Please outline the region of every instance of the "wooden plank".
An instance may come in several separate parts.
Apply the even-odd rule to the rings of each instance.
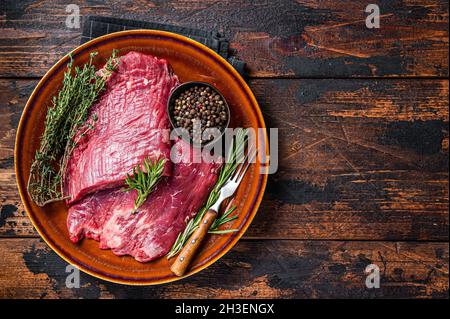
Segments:
[[[448,0],[413,0],[371,1],[380,7],[382,26],[378,29],[368,29],[365,25],[367,1],[360,0],[332,1],[300,1],[283,0],[279,1],[261,0],[244,2],[239,0],[220,2],[214,0],[198,1],[139,1],[134,4],[118,1],[44,0],[39,2],[27,1],[8,1],[0,14],[0,27],[4,30],[0,36],[0,76],[17,77],[42,76],[54,62],[79,44],[81,29],[68,29],[65,24],[67,16],[66,9],[67,4],[79,4],[81,16],[100,15],[167,23],[184,26],[193,26],[206,30],[218,29],[230,40],[232,49],[237,51],[237,57],[247,62],[251,77],[351,77],[448,76]]]
[[[207,269],[191,277],[175,283],[148,287],[137,287],[118,285],[103,281],[81,273],[79,289],[66,287],[66,268],[67,264],[38,239],[0,239],[0,298],[186,298],[391,298],[448,298],[448,243],[365,242],[241,241],[224,257]],[[379,289],[367,289],[365,285],[366,275],[364,271],[370,263],[379,266],[381,276]]]
[[[35,81],[18,81],[0,80],[0,179],[0,234],[4,236],[15,235],[35,236],[37,234],[34,230],[23,208],[18,192],[15,180],[14,167],[14,146],[16,130],[18,125],[23,108],[26,102],[37,82]]]
[[[432,81],[312,80],[297,81],[287,80],[259,81],[251,82],[269,127],[279,127],[279,151],[280,167],[278,173],[270,177],[264,204],[247,236],[257,237],[274,236],[294,236],[305,239],[316,238],[329,239],[336,238],[401,240],[408,238],[412,240],[448,239],[448,128],[448,81],[436,82]]]
[[[246,234],[246,238],[336,239],[344,240],[448,240],[448,200],[449,196],[448,173],[448,80],[389,80],[252,80],[250,84],[259,101],[268,125],[279,128],[280,142],[279,150],[280,168],[275,176],[270,176],[267,191],[257,217]],[[1,197],[0,236],[32,236],[36,235],[23,210],[15,185],[13,166],[13,152],[15,131],[23,106],[37,81],[27,80],[0,80],[0,191]]]

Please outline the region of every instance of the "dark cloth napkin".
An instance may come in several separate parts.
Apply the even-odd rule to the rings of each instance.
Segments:
[[[81,44],[100,36],[111,33],[120,31],[138,29],[152,29],[176,33],[190,38],[205,45],[223,57],[246,79],[245,63],[237,59],[230,54],[229,45],[229,41],[216,31],[205,31],[197,29],[177,26],[152,22],[139,21],[97,16],[88,16],[85,21],[81,40]]]

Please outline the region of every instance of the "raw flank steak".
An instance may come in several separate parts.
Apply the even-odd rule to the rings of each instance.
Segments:
[[[130,255],[140,262],[147,262],[167,254],[179,234],[185,227],[187,221],[195,215],[205,202],[217,179],[220,166],[220,160],[213,163],[193,163],[194,149],[184,141],[180,140],[175,143],[173,150],[175,159],[172,176],[164,177],[136,213],[132,213],[136,193],[134,191],[124,192],[119,188],[98,192],[88,196],[71,207],[68,214],[67,225],[71,240],[76,243],[85,237],[97,240],[101,249],[110,249],[117,255]]]
[[[64,184],[65,195],[69,196],[67,203],[71,204],[94,192],[122,185],[127,173],[131,172],[132,168],[143,161],[144,157],[148,157],[153,160],[160,158],[167,158],[163,175],[171,175],[170,149],[171,145],[169,138],[170,126],[166,109],[166,105],[170,92],[179,82],[177,77],[166,60],[136,52],[130,52],[120,58],[118,69],[107,82],[105,91],[91,109],[90,116],[94,128],[88,131],[80,140],[69,159]]]

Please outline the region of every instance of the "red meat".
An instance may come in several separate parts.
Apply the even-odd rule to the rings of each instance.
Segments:
[[[166,107],[167,100],[172,89],[179,83],[166,60],[161,59],[135,52],[131,52],[121,57],[118,68],[107,82],[105,91],[91,109],[91,118],[97,117],[93,128],[79,142],[69,158],[64,184],[65,194],[69,196],[68,204],[74,203],[86,195],[97,191],[122,185],[127,173],[131,172],[132,168],[143,161],[145,156],[151,159],[170,158],[169,122]],[[171,175],[171,161],[167,160],[163,175]]]
[[[136,195],[134,191],[124,192],[119,189],[101,191],[86,197],[69,209],[67,224],[71,240],[76,243],[84,237],[92,238],[100,242],[100,249],[111,249],[116,255],[130,255],[140,262],[150,261],[166,254],[170,249],[179,233],[183,230],[188,220],[193,217],[203,205],[216,181],[220,163],[192,163],[193,149],[180,139],[174,146],[175,162],[172,176],[163,178],[141,207],[135,214],[131,213]]]

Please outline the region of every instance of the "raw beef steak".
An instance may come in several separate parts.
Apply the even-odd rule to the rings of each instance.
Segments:
[[[105,249],[111,248],[116,255],[130,255],[140,262],[146,262],[165,255],[170,249],[179,233],[183,230],[188,220],[194,216],[204,203],[216,181],[220,163],[192,163],[190,156],[194,151],[185,141],[179,140],[174,146],[174,152],[177,163],[173,165],[173,175],[162,179],[154,191],[136,213],[131,213],[136,195],[135,191],[123,192],[120,188],[98,192],[87,196],[69,209],[67,224],[71,240],[76,243],[85,236],[99,241],[100,248]]]
[[[143,161],[145,156],[151,159],[164,158],[169,159],[170,151],[169,130],[170,126],[166,110],[166,104],[171,90],[179,83],[167,61],[136,52],[131,52],[121,57],[117,71],[108,79],[105,91],[91,109],[91,118],[97,117],[94,126],[80,141],[69,158],[66,176],[64,185],[65,195],[70,195],[69,204],[76,202],[84,196],[99,190],[115,187],[122,185],[127,173],[131,172],[132,168]],[[171,175],[171,162],[167,159],[164,175]]]

